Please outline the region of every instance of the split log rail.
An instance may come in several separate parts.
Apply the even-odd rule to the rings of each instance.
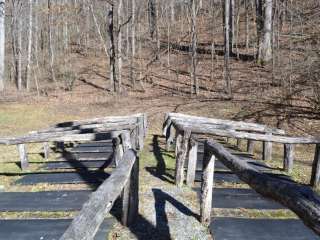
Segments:
[[[128,226],[134,222],[138,215],[139,203],[139,197],[138,193],[139,185],[139,160],[137,156],[137,151],[143,149],[143,144],[147,129],[147,118],[146,114],[139,114],[135,115],[122,117],[108,117],[61,123],[47,129],[32,132],[24,136],[0,139],[0,144],[11,145],[17,145],[19,150],[22,170],[29,166],[26,144],[33,143],[44,143],[44,154],[45,158],[49,157],[49,142],[55,142],[63,149],[65,142],[82,142],[102,140],[112,140],[113,146],[113,156],[116,166],[109,177],[100,185],[96,191],[91,194],[89,200],[83,205],[82,209],[79,213],[73,220],[60,239],[61,240],[93,240],[107,214],[111,209],[117,199],[120,198],[122,207],[122,217],[121,221],[123,225]]]
[[[131,138],[135,139],[135,147],[139,150],[143,148],[144,140],[147,128],[147,119],[146,114],[136,114],[129,116],[125,116],[107,117],[72,121],[59,123],[49,128],[38,131],[33,131],[26,135],[22,136],[14,137],[0,138],[0,145],[16,145],[19,153],[22,170],[26,170],[29,166],[27,149],[26,144],[35,143],[44,143],[43,149],[45,158],[49,158],[49,142],[53,142],[61,148],[63,149],[66,142],[75,142],[98,141],[118,137],[124,132],[130,132]]]
[[[218,119],[205,118],[176,113],[168,113],[165,118],[163,129],[163,133],[166,138],[168,148],[175,140],[176,144],[176,169],[175,181],[177,186],[182,186],[185,180],[184,171],[185,161],[188,160],[186,181],[187,185],[192,186],[194,184],[198,150],[197,135],[215,136],[239,139],[248,141],[247,151],[252,153],[254,141],[263,141],[263,159],[271,159],[272,155],[272,143],[280,143],[284,144],[284,170],[290,173],[292,171],[294,159],[294,144],[316,144],[316,150],[312,169],[311,186],[316,187],[319,185],[320,175],[320,138],[310,136],[304,137],[297,137],[287,136],[283,130],[271,128],[267,126],[258,124]],[[296,213],[306,226],[313,230],[316,234],[320,235],[320,198],[310,187],[275,177],[275,176],[258,170],[249,165],[247,162],[232,154],[223,146],[213,140],[207,140],[204,146],[203,173],[201,187],[201,199],[200,218],[202,223],[209,224],[211,220],[212,194],[214,183],[214,178],[215,160],[218,159],[244,182],[251,186],[252,189],[264,196],[280,203],[291,210]]]

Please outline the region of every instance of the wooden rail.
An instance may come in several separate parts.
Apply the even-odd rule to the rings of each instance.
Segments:
[[[214,167],[215,159],[218,159],[242,180],[263,196],[278,202],[296,213],[306,226],[312,229],[316,234],[320,235],[320,196],[318,195],[309,187],[291,182],[287,180],[282,180],[266,173],[262,173],[251,166],[248,163],[233,155],[219,143],[210,140],[205,142],[204,152],[203,177],[201,192],[201,221],[204,223],[208,223],[211,219],[212,196]]]
[[[284,136],[284,131],[274,129],[264,126],[246,123],[214,119],[213,120],[180,114],[167,114],[163,130],[169,145],[176,138],[176,185],[182,186],[184,182],[184,168],[187,157],[188,159],[186,183],[191,186],[194,182],[197,159],[197,134],[206,135],[211,135],[237,139],[238,145],[241,139],[249,140],[247,150],[253,153],[253,141],[262,141],[264,150],[263,155],[264,159],[270,159],[272,155],[272,142],[284,144],[284,169],[290,173],[292,170],[294,155],[294,144],[316,144],[316,149],[312,172],[311,185],[316,187],[320,179],[320,139],[311,136],[305,137],[300,137]],[[300,217],[304,224],[313,230],[316,234],[320,235],[320,197],[310,187],[287,180],[278,178],[274,175],[262,172],[249,165],[246,161],[242,161],[239,157],[233,155],[220,144],[212,140],[205,141],[203,164],[203,172],[201,188],[201,201],[200,218],[202,223],[207,224],[211,221],[212,201],[214,182],[214,178],[215,160],[218,159],[244,182],[248,184],[257,192],[266,197],[274,200],[285,206],[294,212]]]
[[[89,200],[84,205],[81,211],[74,219],[66,231],[60,239],[61,240],[90,240],[94,238],[99,228],[105,217],[105,214],[109,212],[117,198],[121,195],[123,204],[122,215],[122,223],[125,225],[129,225],[134,222],[138,214],[139,199],[138,196],[138,182],[139,166],[135,151],[131,149],[125,151],[124,155],[116,168],[108,179],[104,181],[96,191],[92,193]]]
[[[282,143],[284,146],[284,150],[283,169],[289,173],[292,172],[294,161],[294,144],[317,144],[316,148],[310,185],[317,188],[320,183],[320,151],[318,150],[320,145],[320,138],[310,136],[306,137],[296,137],[280,135],[285,132],[278,129],[274,129],[266,126],[249,123],[230,121],[224,120],[203,118],[191,116],[187,118],[188,115],[169,113],[171,114],[167,114],[163,130],[165,134],[167,142],[167,148],[169,148],[175,138],[184,139],[183,136],[186,132],[190,132],[193,134],[201,134],[240,139],[244,139],[248,141],[247,149],[249,153],[253,154],[254,141],[263,141],[263,154],[262,158],[269,161],[272,157],[272,143]],[[187,184],[192,185],[194,178],[193,165],[194,157],[189,157],[190,164],[188,164],[187,175]],[[189,150],[193,148],[187,147],[185,153],[180,153],[176,151],[176,167],[184,166],[185,158],[179,157],[180,156],[190,156]],[[177,174],[176,179],[176,185],[181,186],[184,181],[184,172],[180,169],[175,171],[183,174]],[[177,145],[176,150],[183,149],[181,146],[190,146],[190,137],[184,141],[176,141]],[[248,129],[249,132],[244,131],[244,129]],[[264,131],[264,135],[260,133]],[[254,132],[261,132],[259,133],[252,133]]]
[[[145,138],[147,129],[147,118],[146,114],[136,114],[129,116],[122,116],[98,118],[83,120],[78,120],[67,122],[59,123],[52,127],[38,131],[33,131],[28,134],[23,136],[4,138],[0,138],[0,145],[16,145],[20,156],[21,167],[24,171],[28,166],[28,157],[26,144],[33,143],[44,143],[44,155],[47,159],[49,152],[48,142],[52,142],[59,143],[62,149],[65,142],[75,142],[98,141],[118,137],[123,133],[129,131],[135,149],[139,150],[143,148]]]

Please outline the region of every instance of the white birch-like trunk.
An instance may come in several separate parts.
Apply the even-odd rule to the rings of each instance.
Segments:
[[[30,89],[30,74],[31,58],[32,44],[33,38],[32,40],[33,22],[33,0],[29,0],[29,18],[28,41],[27,58],[26,75],[26,88],[28,92]]]

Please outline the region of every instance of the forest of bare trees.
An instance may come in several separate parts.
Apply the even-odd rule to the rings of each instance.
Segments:
[[[160,87],[185,94],[209,96],[215,92],[223,92],[229,100],[237,94],[240,84],[250,84],[257,89],[272,88],[272,94],[289,104],[298,97],[319,110],[320,102],[319,77],[319,39],[320,35],[319,26],[320,3],[315,0],[306,1],[286,0],[115,0],[0,0],[0,91],[4,93],[15,88],[19,91],[33,92],[38,95],[44,94],[44,89],[55,91],[73,91],[74,83],[84,77],[77,66],[81,64],[78,56],[105,60],[103,88],[108,92],[147,91],[149,87]],[[248,69],[244,75],[240,70],[244,68]]]

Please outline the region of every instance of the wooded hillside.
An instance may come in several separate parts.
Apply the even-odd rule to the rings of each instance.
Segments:
[[[16,90],[40,96],[63,91],[73,91],[79,81],[95,87],[91,80],[97,77],[100,81],[97,88],[102,89],[107,93],[146,92],[156,89],[172,94],[185,95],[194,95],[211,98],[258,100],[262,98],[272,99],[272,103],[282,109],[286,106],[286,110],[280,114],[283,119],[293,113],[317,119],[320,107],[319,68],[319,15],[320,5],[318,1],[274,0],[163,0],[93,0],[0,0],[0,91],[6,94],[16,94]],[[98,68],[97,64],[102,64],[103,68]]]

